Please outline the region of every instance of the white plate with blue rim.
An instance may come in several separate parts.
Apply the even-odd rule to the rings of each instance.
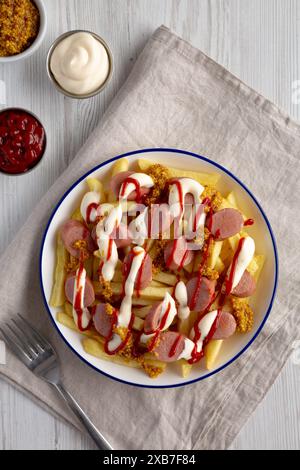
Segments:
[[[73,184],[60,200],[51,215],[44,234],[40,255],[40,277],[41,287],[46,307],[53,324],[65,342],[80,359],[98,372],[115,380],[136,386],[165,388],[181,386],[197,382],[215,374],[227,367],[235,367],[235,362],[251,345],[262,329],[271,311],[275,295],[278,276],[278,258],[275,239],[268,219],[260,204],[248,188],[235,176],[225,168],[205,157],[187,151],[172,149],[145,149],[116,156],[92,169]],[[257,287],[255,294],[251,299],[251,305],[255,313],[253,329],[247,334],[235,334],[224,342],[213,371],[207,371],[203,360],[193,366],[191,373],[188,378],[181,378],[178,364],[174,363],[167,366],[166,371],[153,380],[147,376],[142,369],[128,367],[121,365],[92,356],[85,351],[82,345],[82,335],[56,321],[56,314],[60,309],[54,308],[49,305],[56,259],[56,238],[58,230],[78,206],[87,188],[85,181],[87,177],[96,177],[100,179],[107,177],[114,162],[125,155],[132,165],[138,158],[146,158],[162,165],[208,173],[219,173],[221,177],[217,188],[224,194],[234,190],[240,208],[244,213],[255,220],[255,224],[247,228],[250,235],[254,238],[256,245],[256,252],[265,255],[266,259]]]

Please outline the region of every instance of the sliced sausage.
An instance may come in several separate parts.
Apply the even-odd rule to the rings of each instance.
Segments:
[[[184,348],[185,341],[184,340],[184,336],[177,332],[168,331],[160,333],[158,340],[155,347],[153,351],[156,357],[160,360],[164,362],[172,362],[176,361],[182,352]]]
[[[87,307],[91,305],[95,300],[95,294],[92,282],[88,277],[86,277],[86,281],[84,295],[84,307]],[[67,300],[71,303],[73,303],[73,299],[75,282],[75,276],[74,274],[70,274],[66,279],[65,284],[65,293]]]
[[[66,248],[71,255],[77,258],[81,257],[80,256],[80,250],[74,247],[74,243],[77,241],[82,240],[86,242],[87,251],[92,252],[96,249],[95,244],[87,227],[80,222],[76,220],[70,219],[65,222],[61,228],[60,232],[62,240]]]
[[[171,215],[169,205],[165,203],[159,204],[152,205],[149,212],[148,221],[148,236],[153,239],[157,239],[159,234],[167,231],[171,225],[173,221],[173,217]]]
[[[157,330],[158,327],[160,322],[160,315],[162,306],[162,302],[158,302],[151,306],[151,307],[145,319],[144,324],[144,333],[149,334]]]
[[[136,172],[133,171],[123,171],[125,172],[120,172],[113,176],[111,180],[110,181],[110,188],[117,198],[119,197],[119,194],[122,183],[124,182],[126,178],[130,177],[130,176]],[[137,195],[136,191],[132,191],[129,195],[127,199],[128,200],[135,200]],[[143,186],[140,190],[141,197],[142,196],[149,193],[150,189],[148,188],[143,188]]]
[[[216,327],[217,327],[212,339],[225,339],[229,337],[235,333],[236,327],[236,321],[234,317],[231,313],[224,311],[222,311],[217,321]]]
[[[188,250],[188,246],[187,242],[184,237],[180,237],[180,238],[170,241],[166,246],[164,250],[164,260],[167,267],[171,270],[177,270],[189,264],[193,259],[194,255],[193,251]]]
[[[254,294],[256,287],[256,282],[252,275],[246,270],[245,270],[239,282],[235,288],[233,289],[231,293],[236,296],[241,298],[248,297]]]
[[[111,238],[115,241],[117,248],[123,248],[130,245],[132,242],[132,238],[131,233],[129,228],[126,224],[122,223],[120,223],[120,225],[114,229],[112,233],[111,234]],[[96,245],[97,243],[96,230],[96,226],[94,226],[91,232],[91,236]]]
[[[134,288],[138,290],[143,290],[149,285],[152,280],[152,260],[150,256],[146,252],[144,259],[136,277],[135,281]],[[123,274],[126,278],[129,273],[134,255],[131,251],[125,258],[123,264]]]
[[[119,226],[114,229],[111,235],[111,238],[115,241],[117,248],[123,248],[130,245],[132,242],[132,238],[131,233],[128,226],[124,223],[120,223]]]
[[[197,276],[188,281],[187,286],[186,284],[187,289],[188,299],[188,305],[191,310],[202,312],[208,307],[212,300],[215,292],[215,287],[216,281],[210,280],[205,277],[201,276],[200,278]]]
[[[189,206],[193,205],[194,203],[194,198],[192,194],[191,193],[187,193],[185,196],[184,203],[184,205]]]
[[[226,208],[218,211],[213,214],[212,217],[208,217],[207,222],[207,226],[210,227],[212,233],[216,240],[223,240],[232,236],[240,232],[243,226],[244,221],[242,215],[238,210],[231,208]]]
[[[101,303],[95,306],[93,313],[93,320],[95,328],[103,337],[107,338],[111,333],[112,326],[113,322],[113,316],[114,315],[107,313],[107,304]]]

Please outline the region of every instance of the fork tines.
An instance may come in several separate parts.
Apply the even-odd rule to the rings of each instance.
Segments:
[[[12,350],[23,362],[27,363],[34,360],[49,347],[52,348],[47,341],[35,330],[33,326],[18,313],[18,317],[0,326],[0,330],[4,338],[8,345]]]

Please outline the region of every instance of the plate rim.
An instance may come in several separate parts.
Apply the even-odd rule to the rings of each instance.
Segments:
[[[270,223],[262,207],[256,198],[244,183],[229,170],[220,164],[206,157],[196,153],[181,149],[161,147],[152,147],[123,153],[106,160],[85,173],[72,184],[59,200],[52,211],[45,228],[42,239],[39,255],[39,281],[44,304],[47,312],[56,330],[65,343],[78,358],[98,373],[115,381],[136,387],[158,389],[164,389],[182,387],[204,380],[220,372],[226,368],[239,358],[251,345],[258,336],[265,324],[271,312],[276,294],[278,282],[279,266],[278,252],[275,237]],[[73,189],[90,174],[106,165],[119,159],[139,154],[148,153],[153,152],[164,152],[177,153],[194,157],[210,164],[223,171],[244,189],[253,201],[259,210],[267,226],[271,238],[274,254],[275,266],[274,283],[269,305],[256,333],[240,351],[232,358],[216,369],[195,379],[180,383],[168,385],[149,385],[128,381],[110,374],[101,370],[92,364],[87,360],[72,346],[59,329],[51,313],[46,297],[44,289],[42,271],[42,262],[45,242],[50,225],[56,213],[64,200]]]

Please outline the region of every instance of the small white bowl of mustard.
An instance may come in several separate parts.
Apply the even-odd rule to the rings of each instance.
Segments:
[[[0,63],[8,63],[29,57],[32,54],[39,48],[45,36],[47,24],[46,12],[44,4],[42,0],[18,0],[18,2],[9,0],[2,0],[0,3],[0,21],[1,25],[0,34]]]

